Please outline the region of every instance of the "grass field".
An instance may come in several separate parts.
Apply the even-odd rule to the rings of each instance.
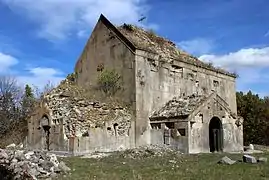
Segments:
[[[66,180],[89,180],[93,179],[100,180],[119,180],[123,179],[130,180],[181,180],[252,180],[269,179],[269,163],[259,164],[248,164],[240,162],[233,165],[222,165],[217,163],[222,157],[226,155],[234,160],[241,160],[243,155],[235,154],[210,154],[188,155],[179,155],[169,154],[169,155],[158,157],[154,156],[146,158],[130,159],[132,158],[124,158],[118,155],[114,155],[102,158],[103,159],[84,159],[76,157],[68,158],[62,158],[72,170],[71,175],[67,175],[58,179]],[[260,157],[260,156],[269,158],[269,154],[256,154],[255,157]]]

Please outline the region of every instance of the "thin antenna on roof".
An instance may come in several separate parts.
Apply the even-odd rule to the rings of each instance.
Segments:
[[[146,16],[142,15],[142,18],[139,19],[138,22],[141,22],[146,19]]]

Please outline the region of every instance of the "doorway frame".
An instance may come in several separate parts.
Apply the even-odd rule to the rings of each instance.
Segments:
[[[209,122],[208,132],[209,132],[208,136],[209,146],[209,151],[212,152],[223,152],[224,147],[223,143],[224,141],[223,130],[223,126],[222,121],[217,117],[215,116],[211,118]]]

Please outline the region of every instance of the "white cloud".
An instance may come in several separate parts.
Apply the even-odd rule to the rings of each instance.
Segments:
[[[199,59],[203,60],[207,62],[212,62],[216,66],[222,67],[228,70],[237,72],[239,75],[237,82],[237,86],[239,90],[247,91],[251,89],[257,92],[257,93],[262,92],[262,94],[269,94],[269,83],[268,85],[269,79],[269,47],[262,48],[254,48],[242,49],[238,51],[222,55],[206,54],[199,57]]]
[[[213,40],[209,39],[201,38],[195,38],[197,39],[188,40],[179,42],[177,45],[182,49],[188,52],[189,53],[199,55],[208,53],[212,52],[215,48],[216,46]]]
[[[265,47],[263,48],[254,48],[242,49],[238,51],[223,55],[217,55],[207,54],[200,56],[200,59],[213,62],[215,65],[224,67],[233,70],[235,70],[239,68],[245,68],[247,67],[252,68],[256,68],[269,67],[269,47]]]
[[[18,60],[14,57],[10,55],[6,54],[0,52],[0,73],[4,73],[9,71],[11,67],[17,64],[18,62]]]
[[[64,74],[60,71],[56,69],[52,68],[44,67],[34,67],[36,68],[31,68],[26,71],[30,74],[22,76],[18,76],[19,81],[23,84],[28,84],[39,87],[41,89],[49,82],[55,85],[57,85],[61,82],[60,81],[64,79]]]
[[[63,39],[72,33],[74,33],[80,36],[82,32],[86,29],[90,29],[96,22],[101,13],[108,17],[112,22],[117,24],[125,22],[138,24],[138,20],[141,16],[141,14],[146,14],[148,10],[148,6],[146,5],[145,0],[40,0],[36,1],[30,0],[0,0],[11,8],[15,12],[25,15],[33,21],[39,25],[39,30],[38,35],[41,37],[47,38],[51,40],[59,39]]]
[[[27,68],[26,71],[18,71],[15,69],[15,65],[19,64],[19,60],[11,55],[0,52],[0,74],[3,75],[10,75],[14,76],[18,79],[18,83],[22,85],[29,84],[42,88],[49,82],[56,85],[62,80],[64,79],[64,73],[56,69],[48,67],[41,67]],[[24,74],[26,75],[21,75]]]

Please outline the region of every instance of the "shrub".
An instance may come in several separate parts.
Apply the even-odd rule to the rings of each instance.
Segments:
[[[121,77],[115,70],[110,70],[104,69],[106,70],[102,71],[98,77],[97,84],[98,84],[98,88],[106,94],[109,95],[114,95],[117,91],[121,89],[121,85],[120,81]]]

